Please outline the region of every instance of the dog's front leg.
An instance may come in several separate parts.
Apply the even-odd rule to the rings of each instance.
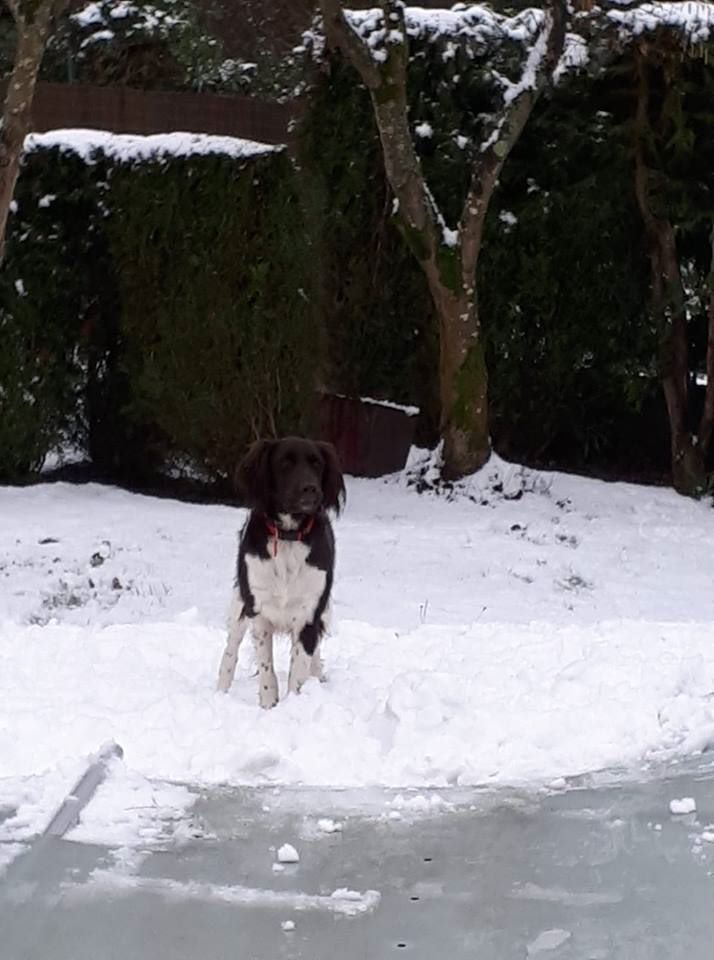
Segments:
[[[322,622],[318,621],[304,626],[297,635],[293,637],[288,684],[289,692],[298,693],[308,678],[312,676],[322,680],[322,664],[319,651],[319,646],[323,631]]]
[[[324,683],[326,679],[324,672],[324,663],[321,654],[321,641],[325,634],[329,632],[329,627],[331,618],[329,605],[321,616],[322,628],[311,658],[310,676],[317,679],[320,683]]]
[[[325,683],[324,664],[320,653],[319,644],[311,658],[310,671],[310,676],[316,679],[321,683]]]
[[[230,689],[234,678],[238,660],[240,645],[246,633],[248,622],[245,616],[242,602],[238,590],[234,590],[229,616],[228,633],[226,646],[220,663],[217,686],[217,691],[225,693]]]
[[[269,621],[259,616],[253,621],[252,628],[258,664],[259,692],[259,704],[264,709],[272,708],[278,703],[279,695],[277,678],[274,670],[273,651],[273,628]]]

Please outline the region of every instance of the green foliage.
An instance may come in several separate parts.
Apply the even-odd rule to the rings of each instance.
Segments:
[[[309,253],[290,163],[285,153],[238,161],[219,156],[124,167],[112,178],[113,213],[110,222],[111,247],[118,273],[122,307],[121,329],[126,343],[124,363],[133,392],[129,411],[133,422],[154,422],[170,447],[219,475],[231,474],[246,444],[257,436],[301,430],[309,413],[320,367],[320,346],[315,325],[308,269]]]
[[[240,90],[246,81],[239,65],[225,56],[220,42],[208,32],[192,0],[135,0],[119,3],[114,0],[94,0],[90,3],[76,3],[70,16],[64,19],[50,43],[43,68],[43,78],[48,80],[104,84],[122,84],[144,89],[204,89],[218,86],[226,92]]]
[[[89,164],[73,152],[54,149],[30,152],[19,182],[17,212],[11,219],[7,260],[0,276],[0,479],[20,479],[38,468],[49,450],[67,437],[82,445],[106,476],[140,483],[178,459],[196,464],[214,477],[226,478],[246,444],[257,435],[301,429],[309,417],[321,363],[321,345],[315,322],[309,265],[310,252],[288,155],[276,151],[237,159],[224,155],[157,158],[141,161],[115,159],[96,149]]]
[[[53,150],[26,155],[9,224],[7,256],[0,277],[0,479],[18,479],[39,468],[47,452],[63,439],[87,434],[82,425],[85,410],[84,389],[98,317],[107,325],[116,310],[115,287],[96,208],[105,171],[101,165],[91,170],[74,154]]]
[[[369,98],[349,67],[333,61],[330,78],[316,78],[310,105],[301,127],[300,158],[306,202],[317,243],[320,285],[318,303],[323,328],[327,333],[329,387],[353,395],[383,397],[419,405],[423,413],[422,436],[434,439],[438,416],[437,403],[438,389],[434,375],[438,359],[438,342],[434,311],[426,280],[392,219],[392,203],[384,173],[381,152]]]
[[[622,122],[626,112],[607,81],[595,84],[575,83],[538,107],[504,171],[496,203],[491,211],[480,266],[481,315],[487,341],[494,429],[505,455],[582,467],[620,459],[632,443],[636,417],[644,400],[658,389],[654,364],[657,337],[647,318],[648,269],[640,217],[634,201],[632,166]]]

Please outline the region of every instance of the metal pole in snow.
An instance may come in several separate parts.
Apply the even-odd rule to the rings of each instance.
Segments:
[[[80,814],[107,775],[109,762],[114,759],[123,757],[123,749],[113,741],[102,747],[85,772],[61,805],[44,831],[42,836],[62,837],[73,827],[77,825]]]
[[[104,745],[91,761],[85,772],[58,809],[47,826],[26,852],[20,855],[15,862],[10,864],[4,876],[0,877],[1,886],[5,888],[5,898],[0,898],[0,906],[2,899],[17,900],[21,901],[30,899],[41,877],[38,871],[37,866],[46,849],[54,840],[62,838],[70,829],[78,823],[80,815],[100,785],[106,778],[111,760],[123,757],[123,750],[118,744],[111,742]]]

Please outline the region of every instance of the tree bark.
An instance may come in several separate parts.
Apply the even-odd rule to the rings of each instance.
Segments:
[[[674,230],[667,217],[654,215],[650,198],[650,175],[645,151],[650,128],[649,66],[643,53],[638,51],[635,56],[638,82],[635,122],[635,193],[645,229],[651,272],[651,301],[659,338],[659,373],[667,408],[670,431],[672,481],[676,491],[690,496],[699,494],[704,488],[706,481],[703,446],[693,434],[689,422],[689,375],[686,300],[681,274]]]
[[[478,313],[474,293],[469,294],[463,286],[451,290],[444,282],[436,262],[430,260],[424,267],[439,321],[439,379],[441,412],[440,432],[443,442],[443,477],[448,480],[457,479],[480,468],[487,461],[490,454],[490,440],[488,406],[488,379],[482,339],[479,334]]]
[[[3,110],[0,132],[0,266],[5,257],[7,220],[19,173],[24,140],[29,131],[32,105],[38,74],[51,29],[52,20],[66,5],[65,0],[44,0],[31,4],[18,0],[5,0],[16,22],[17,38],[13,69],[9,79]]]

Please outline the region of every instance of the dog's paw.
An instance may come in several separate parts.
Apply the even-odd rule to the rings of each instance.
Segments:
[[[321,683],[326,682],[326,676],[324,670],[324,664],[318,654],[315,654],[312,658],[310,669],[310,676],[316,679]]]

